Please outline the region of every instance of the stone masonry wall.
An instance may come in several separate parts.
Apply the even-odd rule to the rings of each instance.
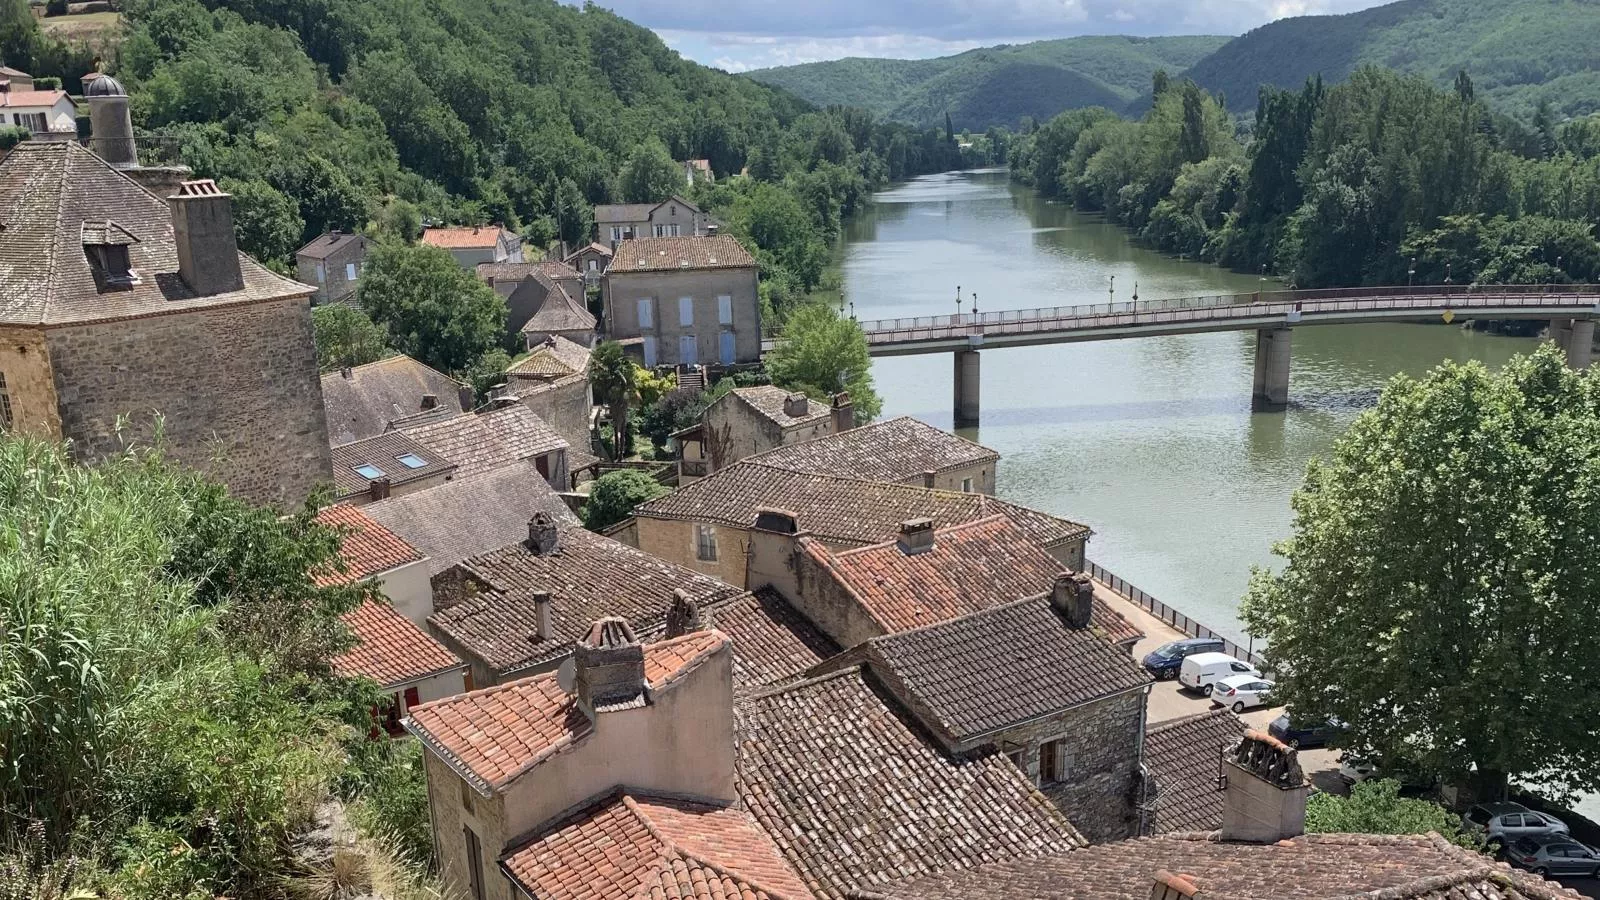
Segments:
[[[511,386],[520,394],[521,403],[551,426],[578,453],[591,455],[592,439],[589,425],[592,408],[590,387],[586,379],[576,378],[568,383],[546,386],[530,380],[514,379]],[[563,484],[559,489],[570,490],[570,484]]]
[[[680,363],[680,337],[693,334],[699,364],[718,362],[721,332],[729,329],[734,333],[735,362],[754,362],[760,360],[760,316],[756,268],[636,272],[620,272],[614,268],[606,276],[604,291],[608,335],[612,340],[653,335],[657,340],[655,365],[675,365]],[[732,324],[726,325],[719,322],[718,295],[731,295]],[[637,303],[645,299],[652,304],[652,327],[640,329]],[[681,324],[679,299],[692,296],[692,324]]]
[[[1002,733],[993,742],[1005,751],[1022,744],[1022,768],[1037,784],[1040,776],[1039,744],[1062,738],[1069,757],[1065,782],[1039,786],[1087,839],[1096,843],[1133,837],[1138,825],[1139,754],[1146,698],[1144,691],[1133,691],[1069,710],[1060,716]]]
[[[299,298],[128,320],[49,329],[47,336],[63,428],[78,458],[89,462],[119,453],[129,441],[148,443],[160,416],[168,452],[175,460],[210,472],[245,500],[296,504],[305,499],[315,484],[331,480],[331,461],[308,300]],[[129,421],[119,436],[119,416]]]
[[[464,828],[470,827],[479,839],[485,900],[514,900],[513,888],[498,867],[497,862],[510,836],[506,834],[503,797],[485,798],[478,794],[433,752],[424,752],[428,795],[437,856],[442,880],[456,887],[461,897],[470,897],[467,843]]]
[[[0,327],[0,375],[4,380],[4,392],[9,401],[12,431],[48,438],[59,438],[62,432],[55,387],[51,375],[49,352],[43,330],[27,328]],[[5,422],[0,419],[0,430],[4,430]]]

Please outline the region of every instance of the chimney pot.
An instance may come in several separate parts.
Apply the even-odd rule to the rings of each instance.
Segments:
[[[908,556],[933,550],[935,543],[933,520],[929,518],[920,518],[902,522],[899,527],[899,533],[897,544],[902,553]]]
[[[467,385],[463,385],[459,387],[458,398],[461,408],[466,411],[471,411],[475,408],[476,402],[476,396],[472,387]]]
[[[386,476],[372,480],[369,484],[369,494],[372,501],[374,502],[386,499],[391,495],[392,485],[391,479]]]
[[[553,633],[552,600],[550,592],[538,591],[533,594],[533,600],[536,616],[536,637],[542,641],[551,640]]]
[[[1194,882],[1192,876],[1181,874],[1175,874],[1165,869],[1159,869],[1155,874],[1149,900],[1190,900],[1199,896],[1199,888]]]
[[[243,285],[231,206],[231,196],[224,192],[210,179],[182,182],[177,192],[168,198],[179,262],[179,274],[190,289],[199,296],[209,296],[241,290]]]
[[[1298,761],[1297,751],[1263,732],[1250,728],[1235,746],[1223,751],[1224,808],[1221,836],[1224,841],[1272,843],[1304,834],[1308,782]]]
[[[585,637],[576,642],[573,655],[574,686],[578,704],[591,719],[606,711],[638,707],[647,703],[647,686],[645,681],[643,648],[625,619],[610,617],[595,622]]]
[[[438,396],[430,393],[422,395],[421,400],[421,409],[425,411],[434,409],[438,407]]]
[[[673,590],[673,603],[668,613],[666,623],[666,637],[670,639],[700,630],[702,626],[699,614],[698,604],[682,587]]]
[[[792,418],[802,418],[808,413],[808,399],[804,393],[792,393],[785,397],[783,405],[784,414]]]
[[[536,512],[529,521],[527,547],[534,555],[545,556],[557,551],[559,543],[559,531],[553,518],[544,512]]]

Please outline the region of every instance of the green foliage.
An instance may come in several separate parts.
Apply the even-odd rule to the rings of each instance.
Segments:
[[[0,151],[8,150],[18,144],[31,138],[31,130],[18,126],[0,126]]]
[[[778,344],[766,360],[766,368],[773,384],[825,401],[843,390],[850,394],[858,422],[872,421],[881,410],[881,400],[874,390],[866,337],[856,320],[840,316],[832,307],[816,302],[798,307],[788,318]]]
[[[631,203],[655,203],[663,201],[685,187],[683,172],[664,145],[653,141],[638,145],[629,157],[621,174],[621,184],[624,201]]]
[[[391,354],[386,330],[373,322],[359,307],[343,302],[314,307],[312,316],[320,370],[325,373],[349,366],[358,366],[381,359]]]
[[[1427,281],[1440,282],[1448,275],[1460,283],[1481,282],[1490,284],[1592,282],[1600,271],[1600,244],[1595,241],[1591,224],[1538,216],[1510,219],[1500,215],[1488,220],[1481,216],[1453,216],[1440,219],[1440,227],[1425,234],[1413,235],[1401,248],[1402,255],[1416,259],[1416,271]]]
[[[1476,849],[1478,843],[1472,835],[1462,831],[1460,818],[1441,805],[1425,800],[1400,797],[1398,781],[1383,779],[1362,782],[1354,785],[1348,798],[1318,791],[1307,802],[1305,829],[1307,833],[1333,833],[1401,835],[1423,835],[1434,832],[1462,846]]]
[[[628,426],[629,410],[637,395],[636,376],[638,369],[626,355],[621,345],[614,341],[605,341],[597,346],[591,356],[589,380],[595,399],[608,407],[614,430],[612,454],[615,460],[624,459],[631,451],[631,434]]]
[[[593,531],[602,531],[628,518],[636,506],[669,493],[669,489],[639,470],[628,469],[610,472],[599,477],[593,483],[588,500],[583,509],[584,526]]]
[[[1600,535],[1600,381],[1567,369],[1560,353],[1548,346],[1493,373],[1478,363],[1443,365],[1421,380],[1397,377],[1385,389],[1376,408],[1359,417],[1325,460],[1313,460],[1293,501],[1293,536],[1274,549],[1286,562],[1281,572],[1256,571],[1241,611],[1250,632],[1266,642],[1279,678],[1273,697],[1311,719],[1338,718],[1349,726],[1347,745],[1372,750],[1379,759],[1405,759],[1424,772],[1457,780],[1474,773],[1492,789],[1510,777],[1576,791],[1600,788],[1600,750],[1587,726],[1600,716],[1600,676],[1592,664],[1594,624],[1600,621],[1600,571],[1588,550]]]
[[[219,186],[232,195],[234,222],[240,249],[257,259],[285,271],[291,256],[301,243],[305,226],[297,202],[261,179],[246,181],[224,179]]]
[[[426,245],[410,246],[379,244],[370,252],[359,288],[360,305],[376,323],[386,328],[392,346],[440,371],[455,374],[464,372],[488,351],[499,347],[505,338],[506,305],[503,298],[455,261],[448,251]]]
[[[650,439],[656,457],[660,458],[665,451],[671,434],[698,424],[701,415],[714,401],[732,391],[735,385],[731,379],[723,378],[709,390],[699,391],[689,388],[674,389],[660,396],[656,401],[643,404],[638,419],[639,432]]]
[[[352,786],[355,799],[349,809],[351,818],[364,832],[387,839],[404,857],[413,860],[426,860],[432,857],[432,837],[422,745],[415,740],[383,741],[366,742],[359,750],[366,756],[359,782]]]

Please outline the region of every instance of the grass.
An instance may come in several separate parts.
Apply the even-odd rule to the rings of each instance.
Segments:
[[[98,12],[73,15],[50,17],[39,20],[39,25],[44,34],[72,43],[91,45],[105,44],[115,38],[121,29],[121,15],[116,12]]]

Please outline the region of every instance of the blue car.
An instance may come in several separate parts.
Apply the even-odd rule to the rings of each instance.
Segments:
[[[1335,719],[1325,722],[1304,722],[1296,721],[1286,712],[1275,719],[1269,726],[1268,731],[1271,736],[1292,747],[1307,749],[1327,746],[1329,742],[1343,730],[1343,725]]]
[[[1189,638],[1165,643],[1145,656],[1142,662],[1143,667],[1154,677],[1159,680],[1176,679],[1185,657],[1198,653],[1223,652],[1223,640],[1212,638]]]

